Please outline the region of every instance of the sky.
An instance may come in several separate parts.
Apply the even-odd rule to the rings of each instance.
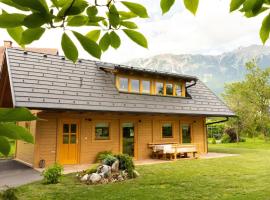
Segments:
[[[106,62],[121,63],[137,58],[143,58],[161,54],[210,54],[215,55],[235,49],[241,46],[248,46],[254,44],[262,44],[259,38],[259,30],[263,16],[247,19],[239,12],[229,13],[229,0],[200,0],[200,2],[197,14],[194,16],[188,11],[184,7],[182,0],[177,0],[171,11],[168,14],[162,15],[159,5],[159,0],[138,0],[135,2],[140,2],[147,8],[150,18],[148,19],[140,19],[136,20],[139,27],[138,31],[142,32],[148,40],[149,48],[145,49],[137,45],[128,39],[123,33],[118,33],[121,37],[122,43],[121,47],[116,50],[111,48],[103,54],[101,60]],[[39,41],[34,42],[28,47],[35,47],[58,48],[61,55],[61,38],[62,30],[56,30],[55,29],[46,32]],[[3,44],[3,40],[12,40],[8,35],[5,30],[0,29],[0,44]],[[79,58],[94,59],[86,53],[78,43],[79,51]],[[92,29],[81,30],[86,33]],[[0,8],[8,9],[1,4]]]

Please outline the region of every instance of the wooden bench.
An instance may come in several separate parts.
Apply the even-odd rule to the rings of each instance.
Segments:
[[[152,147],[152,158],[160,158],[167,159],[168,156],[170,160],[171,159],[177,159],[177,157],[181,158],[183,154],[184,157],[188,157],[188,153],[192,153],[193,154],[193,158],[196,158],[197,149],[196,145],[192,144],[186,144],[168,143],[149,143],[148,145],[151,149]]]

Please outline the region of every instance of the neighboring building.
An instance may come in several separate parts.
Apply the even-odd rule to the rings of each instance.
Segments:
[[[78,164],[94,162],[97,153],[101,151],[110,150],[115,153],[126,153],[138,159],[148,159],[152,151],[148,147],[149,143],[167,142],[190,143],[196,144],[200,153],[207,153],[207,138],[205,121],[207,116],[234,116],[233,112],[197,78],[193,76],[153,71],[101,62],[88,60],[79,60],[75,65],[61,56],[27,51],[11,48],[6,48],[4,63],[2,67],[0,81],[0,107],[27,107],[40,118],[40,120],[21,124],[30,129],[35,138],[35,144],[28,144],[21,141],[17,141],[16,158],[17,159],[35,167],[39,165],[40,160],[45,160],[47,166],[55,162],[63,164]]]

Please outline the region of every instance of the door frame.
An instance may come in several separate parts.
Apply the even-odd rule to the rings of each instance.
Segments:
[[[77,154],[76,163],[73,164],[79,164],[80,162],[80,155],[81,143],[80,139],[81,127],[81,120],[79,119],[59,119],[58,122],[57,140],[56,155],[56,161],[61,164],[61,157],[60,152],[61,154],[62,135],[62,127],[64,123],[70,123],[68,124],[75,123],[77,124],[78,135],[77,136]],[[66,165],[65,163],[64,165]]]
[[[179,123],[179,140],[180,144],[188,144],[190,143],[183,143],[182,138],[182,125],[185,124],[190,125],[191,142],[190,144],[193,144],[194,143],[193,128],[193,122],[192,120],[188,121],[190,120],[186,120],[184,121],[180,120]]]
[[[119,141],[120,147],[120,151],[121,155],[123,152],[123,133],[122,124],[125,123],[133,123],[134,125],[134,155],[133,159],[136,160],[138,159],[138,120],[130,119],[131,120],[127,119],[124,119],[126,120],[121,120],[119,121],[120,135],[119,140],[120,138],[120,143]]]

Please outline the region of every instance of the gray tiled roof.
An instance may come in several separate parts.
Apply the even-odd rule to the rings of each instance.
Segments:
[[[16,107],[26,107],[34,109],[63,109],[74,110],[107,111],[136,112],[148,113],[187,114],[215,116],[231,116],[235,114],[199,80],[194,87],[187,88],[191,98],[183,98],[121,93],[116,89],[114,75],[99,69],[101,62],[86,60],[81,60],[75,64],[56,55],[46,55],[41,53],[29,52],[26,54],[21,50],[11,48],[7,50],[9,70],[13,95],[13,102]]]

